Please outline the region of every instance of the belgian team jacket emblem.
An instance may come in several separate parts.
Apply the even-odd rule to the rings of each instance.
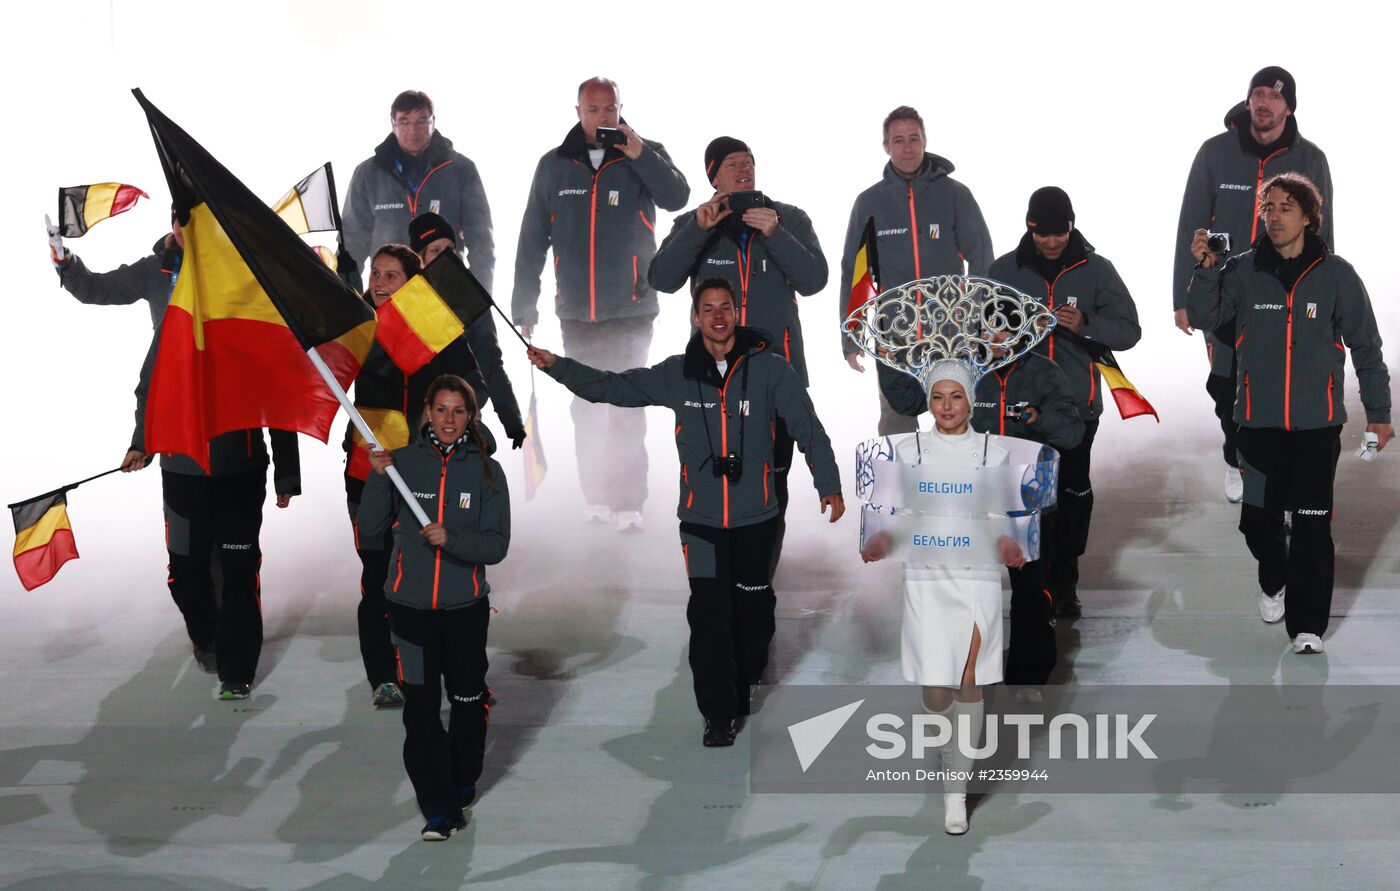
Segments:
[[[459,493],[459,508],[464,509],[470,509],[471,503],[471,493],[467,492]]]

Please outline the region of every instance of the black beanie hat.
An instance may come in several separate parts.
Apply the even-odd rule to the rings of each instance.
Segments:
[[[1029,230],[1039,235],[1056,235],[1069,232],[1076,217],[1069,196],[1062,189],[1052,186],[1047,186],[1034,191],[1030,198],[1026,218],[1026,224]]]
[[[706,174],[710,182],[714,183],[715,175],[720,165],[727,156],[737,152],[752,153],[746,143],[733,137],[721,136],[710,142],[705,151],[704,157]]]
[[[1290,111],[1296,111],[1296,86],[1293,76],[1284,68],[1277,66],[1269,66],[1256,73],[1251,80],[1246,99],[1258,87],[1262,86],[1278,90],[1282,95]]]
[[[456,247],[456,234],[453,226],[443,217],[436,213],[428,212],[415,217],[410,223],[409,230],[410,248],[416,253],[421,254],[427,245],[441,238],[450,238]]]

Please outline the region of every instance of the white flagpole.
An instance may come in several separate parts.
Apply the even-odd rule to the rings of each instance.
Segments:
[[[381,448],[373,432],[364,420],[319,354],[314,348],[305,351],[327,385],[345,410],[364,440],[376,449]],[[417,500],[395,467],[391,466],[387,468],[387,474],[422,526],[429,525],[431,521],[422,509]]]

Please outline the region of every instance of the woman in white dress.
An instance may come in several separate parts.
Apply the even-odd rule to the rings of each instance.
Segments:
[[[984,719],[980,686],[1002,681],[1002,570],[996,565],[936,565],[904,564],[904,603],[901,642],[901,660],[904,679],[922,686],[925,710],[950,718],[955,736],[941,751],[945,771],[970,771],[972,762],[962,749],[976,747]],[[905,463],[984,466],[1006,464],[1009,454],[986,435],[971,432],[970,425],[975,378],[967,365],[956,360],[941,360],[932,369],[928,403],[935,427],[903,440],[896,449],[896,459]],[[967,832],[965,782],[945,779],[945,829],[950,835]],[[1000,561],[1011,568],[1023,566],[1026,559],[1015,540],[1005,536],[999,541]],[[861,556],[868,563],[888,554],[888,535],[872,537]],[[959,732],[965,726],[973,737],[960,747]]]

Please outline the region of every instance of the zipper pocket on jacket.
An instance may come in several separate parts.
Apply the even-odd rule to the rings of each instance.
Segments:
[[[1247,372],[1243,377],[1243,383],[1246,401],[1246,408],[1245,419],[1250,421],[1252,411],[1249,376]]]
[[[1329,371],[1327,390],[1327,403],[1328,409],[1327,420],[1332,421],[1334,417],[1334,402],[1333,398],[1334,382],[1334,375]]]
[[[638,297],[636,290],[638,282],[638,256],[633,254],[632,261],[633,283],[631,293],[631,298],[633,302],[638,302]]]

